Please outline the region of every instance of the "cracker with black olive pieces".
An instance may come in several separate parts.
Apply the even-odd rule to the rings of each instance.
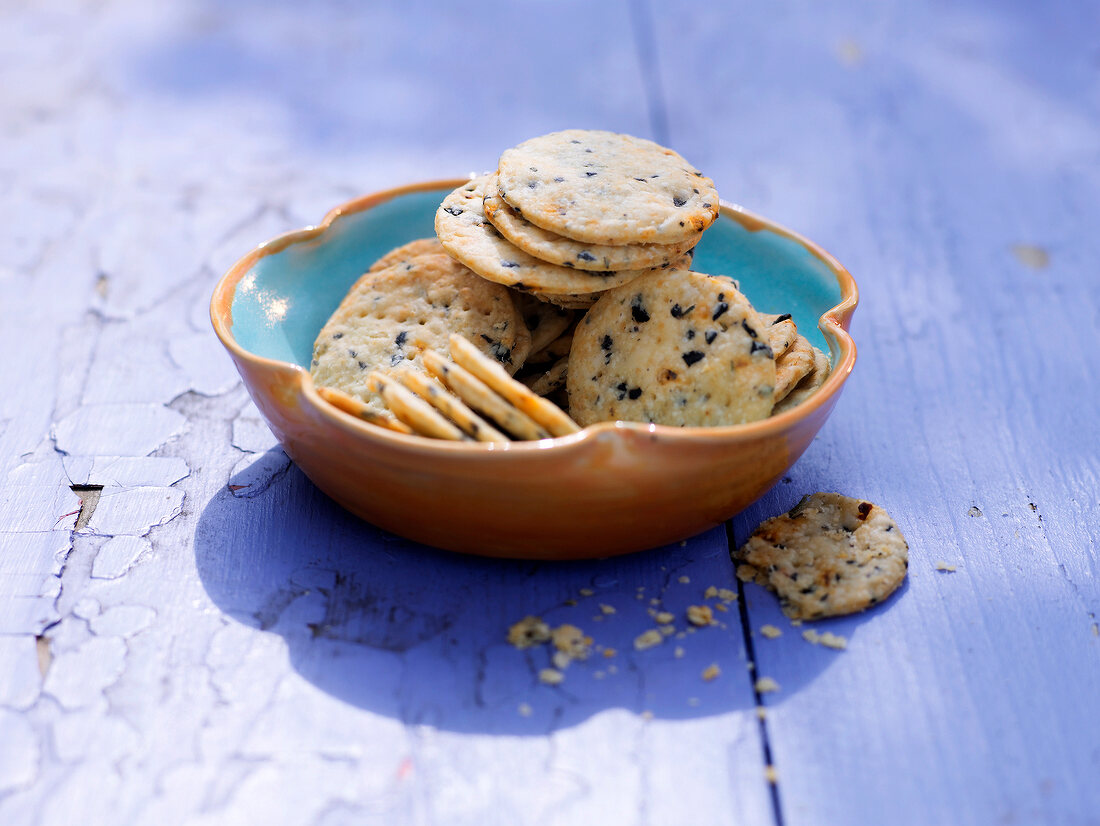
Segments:
[[[809,398],[822,386],[831,372],[830,357],[814,346],[814,365],[808,374],[781,400],[773,407],[773,415],[779,414],[796,406]]]
[[[489,419],[517,440],[538,440],[550,437],[550,433],[524,413],[500,397],[475,376],[456,363],[447,361],[442,355],[432,349],[424,352],[424,365],[428,372],[437,378],[468,405]]]
[[[525,220],[518,210],[499,196],[496,175],[492,175],[487,183],[483,204],[486,218],[506,239],[517,247],[535,257],[553,264],[588,271],[605,271],[648,268],[668,266],[698,242],[699,235],[674,244],[645,244],[611,245],[591,244],[575,241],[544,229]]]
[[[769,314],[761,313],[761,317],[767,325],[766,330],[767,339],[775,357],[779,359],[794,343],[798,335],[796,325],[789,313],[783,314]]]
[[[568,355],[558,360],[547,370],[527,375],[519,379],[534,393],[540,396],[546,397],[565,387],[568,368]]]
[[[343,411],[374,425],[396,432],[407,434],[414,433],[411,428],[385,411],[369,406],[359,398],[351,396],[339,390],[327,387],[317,387],[317,392],[325,401]]]
[[[512,291],[513,302],[524,321],[531,335],[531,346],[528,359],[554,341],[576,322],[577,314],[571,310],[540,300],[532,294],[516,291]]]
[[[436,237],[415,239],[391,250],[373,263],[367,272],[375,272],[400,263],[407,263],[417,256],[430,253],[443,254],[444,252]]]
[[[377,400],[366,388],[365,378],[370,371],[407,363],[420,368],[420,354],[425,347],[446,347],[450,335],[458,331],[513,372],[521,366],[530,348],[530,335],[506,288],[486,281],[443,253],[428,253],[359,277],[315,340],[310,372],[316,385],[332,387],[377,406]]]
[[[379,371],[372,371],[366,379],[369,391],[379,393],[387,407],[396,417],[413,429],[416,434],[432,438],[455,441],[460,441],[466,438],[462,431],[414,393],[407,389],[394,378]]]
[[[399,368],[392,373],[400,383],[434,408],[466,434],[477,441],[492,442],[510,442],[509,438],[479,416],[435,379],[425,373],[408,369]]]
[[[596,130],[564,130],[528,140],[502,153],[498,171],[498,192],[509,204],[520,210],[524,219],[544,229],[581,242],[610,245],[654,243],[677,243],[698,237],[719,215],[719,200],[713,182],[674,151],[653,142],[628,135]]]
[[[525,292],[536,291],[541,295],[584,295],[600,292],[630,281],[651,270],[626,270],[603,272],[586,272],[549,263],[530,255],[506,240],[485,217],[483,201],[487,176],[481,176],[458,188],[444,198],[435,215],[435,232],[446,252],[485,279]]]
[[[573,295],[567,294],[548,294],[532,289],[529,294],[540,301],[546,302],[566,310],[587,310],[598,300],[602,293],[598,292],[594,293]],[[693,259],[691,250],[678,257],[672,264],[645,271],[648,273],[659,272],[666,269],[691,269]]]
[[[458,335],[451,335],[450,340],[450,351],[454,361],[480,380],[489,388],[554,436],[565,436],[579,431],[577,424],[557,406],[533,392],[524,384],[515,380],[494,361],[488,358],[466,339]]]
[[[765,521],[734,554],[738,577],[743,581],[753,581],[776,592],[785,615],[798,619],[813,619],[859,612],[884,600],[903,582],[908,566],[908,545],[898,526],[882,508],[865,501],[834,493],[817,493],[804,497],[791,511]]]
[[[774,402],[775,362],[763,332],[763,321],[730,279],[683,270],[672,270],[640,279],[604,294],[575,329],[568,368],[567,386],[571,416],[582,425],[611,420],[637,421],[682,426],[721,426],[751,422],[769,416]]]
[[[776,358],[776,372],[775,399],[777,403],[785,398],[793,389],[814,367],[814,348],[804,336],[798,335],[792,345],[780,356]]]

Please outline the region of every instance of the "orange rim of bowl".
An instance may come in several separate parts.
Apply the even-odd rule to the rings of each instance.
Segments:
[[[750,423],[712,427],[679,427],[638,422],[610,421],[587,426],[578,433],[552,439],[503,443],[455,442],[399,433],[371,424],[337,408],[320,397],[307,370],[298,365],[253,354],[238,344],[232,333],[232,304],[238,284],[261,258],[281,252],[289,246],[318,238],[341,216],[357,213],[404,195],[433,190],[454,189],[468,182],[466,178],[419,182],[362,196],[330,209],[319,224],[282,234],[261,244],[236,262],[217,283],[212,296],[210,312],[214,331],[224,346],[238,359],[272,371],[284,371],[298,375],[303,396],[320,414],[340,429],[417,452],[431,453],[456,451],[473,458],[580,445],[600,435],[629,432],[654,438],[710,443],[738,444],[779,435],[827,403],[840,389],[852,371],[856,358],[856,346],[847,329],[858,302],[858,288],[853,277],[832,255],[807,238],[735,204],[720,201],[721,212],[750,231],[767,230],[800,244],[828,267],[838,281],[842,300],[819,317],[818,326],[828,342],[835,342],[838,357],[823,385],[805,401],[782,413]]]

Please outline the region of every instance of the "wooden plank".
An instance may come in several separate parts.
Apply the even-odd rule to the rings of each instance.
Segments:
[[[860,616],[814,624],[850,638],[848,651],[836,652],[808,644],[779,614],[772,596],[748,586],[752,628],[771,622],[785,631],[776,641],[753,636],[759,672],[778,680],[782,691],[766,696],[769,745],[777,767],[785,823],[934,822],[1089,822],[1100,809],[1094,729],[1100,668],[1097,616],[1098,428],[1096,417],[1079,412],[1097,379],[1099,293],[1091,273],[1100,251],[1089,227],[1097,221],[1096,120],[1072,89],[1074,70],[1038,72],[1038,55],[1055,43],[1066,68],[1087,61],[1088,39],[1061,19],[1048,20],[1020,7],[998,15],[988,8],[929,17],[922,9],[877,7],[868,14],[806,12],[778,27],[772,15],[746,8],[739,18],[739,43],[768,42],[768,54],[749,48],[723,62],[718,78],[670,101],[671,124],[707,103],[732,152],[706,159],[706,132],[683,133],[724,196],[788,221],[835,252],[861,282],[861,304],[853,328],[861,356],[835,415],[784,485],[734,523],[740,541],[759,520],[789,508],[803,492],[837,490],[880,502],[896,517],[910,539],[912,572],[906,589],[886,605]],[[721,48],[718,12],[687,24],[705,55]],[[697,74],[694,57],[665,48],[666,79]],[[659,15],[658,31],[674,32],[671,14]],[[954,574],[934,570],[939,560],[959,566]]]
[[[0,398],[0,551],[0,672],[0,823],[115,822],[644,823],[687,816],[716,823],[771,823],[772,813],[738,617],[688,635],[682,613],[709,582],[728,583],[730,572],[722,530],[646,555],[585,565],[537,566],[465,559],[410,545],[355,521],[318,493],[275,448],[210,333],[206,306],[214,279],[245,251],[280,232],[318,221],[331,206],[368,190],[489,167],[511,143],[561,127],[594,126],[648,134],[655,76],[639,69],[638,4],[449,7],[417,2],[397,10],[234,8],[101,6],[48,17],[32,8],[0,10],[0,27],[22,34],[0,60],[9,125],[0,139],[0,214],[9,230],[0,241],[0,286],[13,298],[0,333],[6,352],[23,353],[36,341],[33,358],[4,362],[7,394]],[[518,652],[504,642],[509,624],[530,612],[582,626],[603,648],[554,688],[538,681],[549,651]],[[632,639],[652,624],[650,598],[675,611],[684,639],[635,653]],[[104,486],[88,523],[75,528],[73,484]],[[700,676],[713,663],[722,671],[712,682]]]

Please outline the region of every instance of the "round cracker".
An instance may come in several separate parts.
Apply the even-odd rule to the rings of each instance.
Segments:
[[[553,264],[588,271],[607,271],[650,268],[668,266],[698,242],[699,234],[675,244],[639,244],[614,246],[578,242],[544,229],[523,219],[519,212],[498,195],[497,176],[492,175],[486,185],[486,192],[483,203],[486,218],[507,240],[530,255]]]
[[[817,493],[805,497],[790,512],[765,521],[733,556],[739,564],[737,575],[744,581],[754,581],[772,590],[779,596],[784,612],[791,618],[812,619],[858,612],[879,603],[895,590],[905,578],[908,564],[908,545],[896,524],[883,509],[868,502],[834,493]]]
[[[456,363],[448,361],[433,349],[424,353],[424,363],[427,371],[438,379],[467,404],[496,423],[499,427],[519,440],[535,440],[550,438],[550,433],[495,393],[480,380]]]
[[[562,335],[576,320],[576,314],[571,310],[560,307],[553,303],[539,300],[536,295],[514,291],[512,295],[513,302],[531,334],[531,346],[528,359]]]
[[[798,405],[814,394],[824,383],[831,371],[830,357],[814,346],[814,366],[806,376],[796,385],[794,389],[775,405],[773,409],[773,415],[777,415]]]
[[[479,416],[435,379],[422,372],[402,368],[394,372],[394,376],[399,382],[441,413],[467,435],[478,441],[491,442],[510,442],[509,438]]]
[[[574,295],[566,294],[548,294],[535,290],[531,290],[530,294],[540,301],[552,304],[562,309],[569,310],[587,310],[598,300],[602,293],[598,292],[594,293]],[[693,258],[694,250],[689,250],[669,265],[646,272],[658,272],[664,269],[690,269]],[[738,282],[732,281],[735,287],[738,287]]]
[[[719,199],[713,183],[677,153],[651,141],[617,133],[592,130],[565,130],[526,141],[502,154],[498,169],[500,195],[531,223],[562,236],[587,243],[614,245],[653,243],[677,243],[697,237],[718,218]]]
[[[365,384],[366,375],[373,369],[388,369],[403,364],[420,365],[423,348],[446,348],[451,333],[460,332],[514,373],[522,364],[530,349],[530,334],[515,308],[508,290],[481,278],[443,253],[418,255],[407,261],[361,276],[322,329],[315,342],[310,371],[316,385],[332,387],[369,402],[372,397]]]
[[[798,335],[796,325],[790,314],[762,314],[761,317],[767,325],[766,331],[767,339],[773,351],[774,356],[778,359],[792,346]]]
[[[777,403],[785,398],[791,391],[813,368],[815,363],[814,348],[804,336],[797,335],[795,341],[781,356],[776,359],[776,372],[775,399]]]
[[[528,254],[505,239],[485,217],[483,201],[487,176],[481,176],[456,189],[444,199],[436,213],[435,229],[441,244],[449,254],[486,279],[522,291],[536,291],[548,295],[592,294],[629,282],[650,270],[624,270],[612,272],[586,272],[548,263]]]
[[[530,374],[520,379],[534,393],[540,396],[546,397],[565,387],[568,367],[568,356],[561,358],[545,371]]]
[[[375,272],[399,263],[407,263],[418,255],[432,253],[442,254],[443,250],[436,237],[413,240],[388,252],[371,265],[368,272]]]
[[[480,380],[489,388],[554,436],[563,436],[578,432],[580,428],[560,408],[533,392],[524,384],[515,380],[496,362],[486,357],[473,345],[462,336],[452,335],[450,341],[450,351],[455,362]]]
[[[343,411],[382,428],[406,434],[414,433],[412,429],[386,411],[372,407],[360,399],[333,388],[323,387],[316,387],[318,393],[325,401]]]
[[[763,335],[764,326],[749,303],[729,279],[682,270],[670,270],[658,276],[648,276],[604,294],[575,329],[569,364],[567,381],[570,415],[583,426],[601,421],[624,420],[683,426],[721,426],[754,421],[769,416],[774,402],[775,361]]]
[[[398,419],[408,425],[418,435],[445,440],[458,441],[465,439],[464,433],[427,403],[386,374],[373,370],[367,377],[368,388],[373,392],[379,393],[387,407]]]

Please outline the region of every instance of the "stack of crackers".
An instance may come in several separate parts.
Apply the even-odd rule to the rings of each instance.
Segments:
[[[691,272],[693,246],[720,213],[714,183],[675,152],[643,139],[602,131],[566,130],[530,140],[504,152],[494,173],[474,178],[445,197],[436,215],[436,239],[422,239],[392,250],[357,281],[316,340],[310,374],[326,398],[369,421],[397,430],[450,439],[543,438],[575,431],[552,412],[553,428],[529,416],[533,396],[554,398],[581,425],[616,419],[685,426],[737,424],[761,419],[795,405],[817,389],[828,373],[829,359],[798,334],[789,315],[758,314],[731,279]],[[495,383],[488,388],[504,408],[456,396],[441,352],[449,350],[462,371],[478,353],[491,360]],[[534,427],[508,425],[513,413],[529,418]],[[431,410],[436,422],[401,393],[406,391]]]

